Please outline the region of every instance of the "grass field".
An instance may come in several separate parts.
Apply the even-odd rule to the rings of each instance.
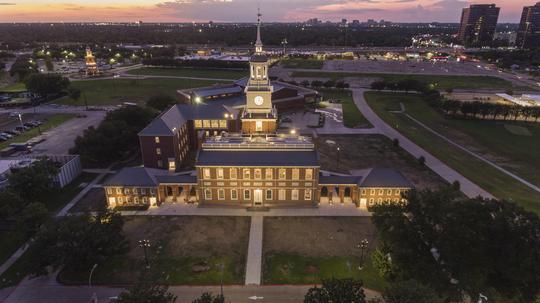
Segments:
[[[245,267],[250,221],[250,217],[204,217],[194,216],[186,217],[168,216],[158,217],[142,216],[140,217],[128,217],[124,226],[124,232],[129,241],[130,251],[124,256],[112,258],[99,265],[94,274],[93,282],[97,284],[127,284],[134,283],[139,276],[144,273],[145,266],[144,253],[137,243],[141,239],[149,239],[151,244],[149,251],[150,272],[145,275],[156,274],[161,282],[169,284],[206,284],[219,285],[222,278],[224,284],[244,284]],[[59,275],[59,280],[68,284],[87,284],[88,272],[71,272],[67,268]]]
[[[412,95],[371,92],[367,92],[365,96],[368,103],[380,117],[410,139],[484,189],[501,199],[506,199],[515,202],[530,210],[540,214],[540,194],[487,164],[471,156],[424,129],[402,114],[391,113],[390,111],[400,110],[399,103],[403,102],[409,114],[446,135],[464,138],[471,137],[463,140],[475,140],[474,145],[465,144],[469,147],[480,147],[499,157],[508,157],[505,167],[513,167],[518,172],[529,172],[533,173],[538,162],[537,152],[540,141],[527,136],[523,137],[504,130],[504,124],[500,125],[496,122],[486,121],[464,121],[458,120],[446,121],[420,100],[418,96]],[[538,131],[531,128],[532,134]],[[512,143],[517,145],[511,148]],[[527,157],[523,161],[522,157]]]
[[[216,69],[192,68],[159,68],[143,67],[145,68],[136,69],[128,71],[128,74],[137,75],[169,76],[180,77],[210,78],[213,79],[228,79],[235,80],[244,77],[248,76],[249,70],[238,70]]]
[[[268,284],[309,284],[320,283],[321,279],[334,278],[345,278],[349,277],[363,280],[366,287],[371,289],[382,290],[387,283],[381,278],[373,267],[369,256],[376,245],[375,229],[368,217],[266,217],[264,221],[263,250],[263,283]],[[368,247],[364,252],[364,259],[362,264],[362,252],[356,245],[365,238],[369,241]]]
[[[48,130],[58,126],[63,123],[75,117],[75,115],[71,114],[56,114],[47,118],[47,120],[39,127],[42,133]],[[39,131],[37,127],[29,130],[4,142],[0,143],[0,150],[8,146],[12,143],[20,143],[25,142],[39,135]]]
[[[323,89],[319,89],[319,91],[323,96],[323,100],[327,100],[331,99],[336,100],[341,100],[342,107],[343,113],[343,122],[346,127],[353,128],[368,128],[372,127],[371,123],[365,118],[355,104],[353,100],[351,91],[347,90],[339,90]]]
[[[171,96],[177,96],[177,90],[196,87],[209,86],[216,84],[216,81],[181,79],[173,79],[157,78],[153,79],[135,80],[137,79],[109,79],[82,81],[73,81],[71,85],[82,90],[82,95],[77,101],[70,98],[62,98],[53,102],[58,104],[75,105],[84,106],[85,96],[89,106],[118,105],[127,102],[132,102],[142,104],[151,96],[161,93],[167,94]]]
[[[287,68],[293,68],[312,69],[322,69],[324,62],[323,60],[311,59],[306,59],[294,58],[292,59],[286,59],[281,61],[280,63],[282,67]]]
[[[436,75],[397,74],[359,73],[329,72],[293,72],[291,77],[328,78],[336,80],[348,77],[379,78],[389,82],[393,82],[405,79],[413,79],[424,82],[428,84],[433,84],[438,89],[455,88],[468,89],[491,88],[495,88],[499,89],[504,88],[512,88],[512,83],[500,78],[489,76],[458,76]]]
[[[22,92],[26,91],[26,85],[23,83],[18,83],[10,85],[4,87],[0,87],[0,93],[11,93]]]

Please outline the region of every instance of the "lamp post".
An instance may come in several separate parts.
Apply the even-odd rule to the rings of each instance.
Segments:
[[[286,53],[286,46],[288,43],[287,39],[285,38],[284,38],[281,43],[283,47],[283,57],[285,57]]]
[[[151,241],[147,239],[143,239],[138,241],[139,245],[139,246],[143,248],[144,252],[144,254],[146,266],[147,270],[150,267],[148,257],[147,249],[151,247],[150,242]]]
[[[361,250],[361,263],[359,267],[359,270],[361,270],[363,269],[364,259],[364,253],[368,246],[369,242],[367,239],[363,239],[358,246]]]
[[[19,113],[18,116],[21,128],[23,128],[24,127],[22,119],[22,114]]]
[[[340,160],[340,147],[337,147],[337,159],[336,157],[337,165],[337,170],[339,170]]]
[[[91,269],[89,276],[89,280],[88,285],[89,283],[89,288],[93,287],[92,286],[91,281],[94,270],[97,268],[98,264],[96,262]],[[93,292],[91,299],[91,302],[93,303],[97,303],[98,301],[97,295],[96,292]]]

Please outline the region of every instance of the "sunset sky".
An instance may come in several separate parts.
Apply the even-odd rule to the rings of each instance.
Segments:
[[[461,9],[472,3],[494,3],[501,7],[499,22],[509,22],[518,23],[523,6],[533,5],[536,1],[510,0],[480,1],[448,0],[113,0],[0,0],[0,22],[49,22],[104,21],[129,22],[141,20],[145,22],[167,22],[206,21],[249,22],[256,20],[255,11],[259,3],[265,21],[301,21],[315,17],[323,20],[358,19],[364,22],[368,19],[382,19],[400,22],[428,22],[432,21],[449,22],[459,22]]]

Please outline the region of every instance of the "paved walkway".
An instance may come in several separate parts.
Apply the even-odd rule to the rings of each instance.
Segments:
[[[460,149],[466,153],[486,163],[509,176],[525,185],[530,188],[540,193],[540,187],[537,186],[531,183],[517,175],[511,172],[492,162],[484,157],[473,152],[461,145],[455,142],[431,128],[426,125],[408,114],[403,110],[405,116],[406,116],[417,124],[433,134],[437,136],[452,145]]]
[[[251,221],[247,259],[246,268],[245,285],[261,285],[262,273],[261,274],[262,267],[262,259],[263,237],[263,216],[257,215],[251,217]]]
[[[383,134],[390,138],[396,138],[400,141],[400,146],[417,158],[421,156],[424,156],[426,160],[426,165],[448,182],[458,181],[460,184],[461,191],[470,198],[481,196],[487,198],[494,198],[494,196],[469,180],[459,173],[445,164],[441,161],[417,145],[387,124],[371,109],[365,100],[364,95],[365,89],[353,89],[353,98],[355,103],[364,116]]]

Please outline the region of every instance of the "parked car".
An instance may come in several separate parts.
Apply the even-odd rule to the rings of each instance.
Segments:
[[[9,117],[17,117],[21,114],[18,112],[11,112],[9,115]]]
[[[21,132],[23,132],[29,130],[30,128],[26,126],[17,126],[16,129],[17,130]]]
[[[13,137],[14,136],[6,132],[0,132],[0,136],[3,136],[9,138],[9,139]]]
[[[25,122],[27,123],[23,123],[24,126],[30,128],[36,127],[34,125],[29,122]]]
[[[18,135],[22,132],[17,130],[18,129],[14,129],[7,132],[14,135]]]
[[[8,138],[0,135],[0,142],[3,142],[8,140]]]

